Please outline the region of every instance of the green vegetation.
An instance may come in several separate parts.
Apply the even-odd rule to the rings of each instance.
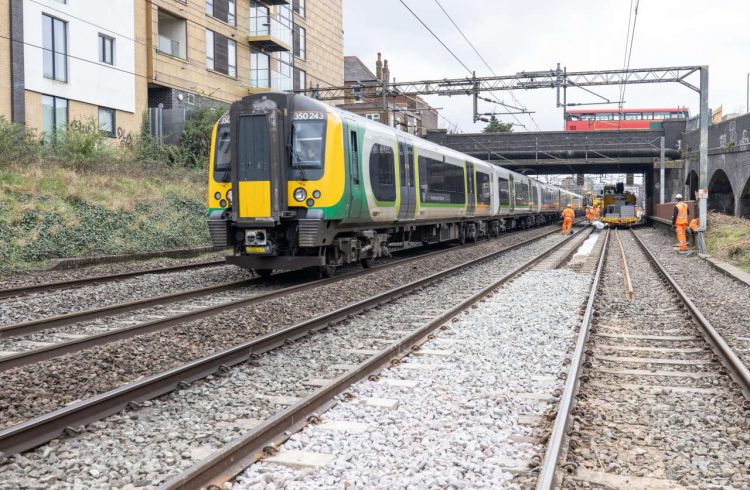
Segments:
[[[180,146],[162,145],[151,136],[146,125],[140,135],[127,145],[116,145],[97,130],[96,120],[73,121],[69,126],[43,138],[31,131],[0,118],[0,270],[15,270],[39,266],[51,258],[123,253],[205,245],[210,242],[205,222],[206,172],[212,127],[220,112],[201,108],[187,121]]]
[[[706,235],[706,244],[707,252],[712,256],[730,263],[750,273],[750,220],[730,216],[715,212],[709,212],[708,224],[709,229]]]
[[[484,133],[509,132],[513,131],[513,123],[504,123],[500,121],[493,115],[487,125],[483,130]]]

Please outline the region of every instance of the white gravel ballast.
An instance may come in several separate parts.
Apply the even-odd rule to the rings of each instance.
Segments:
[[[314,466],[279,464],[272,458],[253,465],[237,478],[237,488],[478,488],[520,487],[513,477],[526,471],[545,448],[532,442],[533,424],[526,425],[554,402],[552,393],[564,383],[558,377],[568,350],[572,347],[580,320],[579,308],[587,296],[591,277],[567,270],[529,272],[498,291],[445,330],[439,330],[436,338],[424,344],[420,353],[409,356],[398,366],[385,370],[377,381],[362,381],[349,390],[355,397],[347,401],[340,397],[337,404],[323,415],[321,424],[308,426],[285,442],[276,457],[296,457],[296,452],[315,453],[325,465]],[[381,399],[381,406],[367,405],[373,399]]]

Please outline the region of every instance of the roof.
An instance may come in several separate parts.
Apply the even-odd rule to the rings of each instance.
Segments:
[[[344,56],[344,82],[370,81],[378,79],[357,56]]]

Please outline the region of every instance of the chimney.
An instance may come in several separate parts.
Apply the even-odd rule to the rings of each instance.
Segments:
[[[376,77],[378,80],[382,80],[383,63],[381,59],[381,53],[379,52],[377,53],[376,70]]]
[[[381,80],[388,82],[390,79],[390,71],[388,65],[388,60],[384,60],[382,71],[382,76]]]

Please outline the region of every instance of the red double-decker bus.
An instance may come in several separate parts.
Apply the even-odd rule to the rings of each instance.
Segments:
[[[687,108],[653,108],[651,109],[624,109],[620,110],[604,109],[592,109],[570,110],[565,114],[566,126],[566,131],[588,131],[634,129],[660,129],[662,121],[674,119],[686,119],[690,116]]]

